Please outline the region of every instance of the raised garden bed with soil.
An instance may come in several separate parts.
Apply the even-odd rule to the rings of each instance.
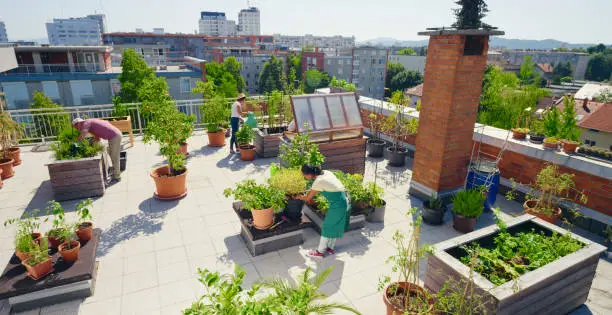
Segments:
[[[507,223],[507,231],[512,235],[521,232],[535,231],[537,233],[543,232],[545,236],[551,236],[555,232],[560,235],[568,234],[583,246],[574,252],[561,257],[534,270],[528,271],[517,278],[498,285],[489,280],[484,276],[476,272],[472,272],[472,280],[477,294],[481,295],[484,301],[489,301],[487,307],[490,313],[499,314],[566,314],[579,307],[586,301],[594,277],[600,254],[605,251],[605,247],[569,232],[561,228],[529,215],[523,215]],[[438,292],[448,278],[461,279],[470,279],[470,268],[459,260],[467,254],[462,246],[476,242],[482,248],[495,248],[494,238],[500,234],[498,226],[490,226],[434,245],[434,253],[428,257],[427,268],[425,279],[425,287],[432,292]]]
[[[245,242],[251,254],[254,256],[260,255],[268,252],[282,249],[302,244],[304,240],[303,237],[303,229],[311,226],[311,220],[303,214],[300,222],[285,221],[277,225],[276,224],[282,221],[282,214],[275,214],[275,224],[270,229],[264,230],[255,229],[252,224],[252,213],[248,210],[242,208],[243,202],[238,201],[233,203],[233,209],[238,216],[241,222],[241,236]]]
[[[99,155],[95,157],[72,160],[65,160],[57,161],[47,164],[50,180],[54,194],[54,199],[58,201],[103,196],[105,188],[102,164],[102,159]]]
[[[273,127],[271,128],[265,128],[257,129],[255,133],[254,140],[254,145],[258,156],[266,158],[271,157],[275,157],[279,155],[281,139],[283,133],[288,128],[284,127]],[[267,129],[267,133],[266,135],[265,129]]]
[[[64,302],[70,300],[81,299],[91,296],[94,291],[96,272],[96,253],[101,231],[94,228],[92,238],[81,246],[79,250],[79,259],[71,264],[65,263],[58,252],[52,252],[53,265],[54,271],[37,281],[30,278],[27,274],[26,269],[14,254],[0,277],[0,300],[7,299],[14,313],[26,310]]]
[[[313,228],[321,235],[321,228],[325,215],[319,210],[313,207],[304,204],[302,210],[303,214],[307,216],[311,220],[313,224]],[[366,222],[364,213],[362,209],[356,209],[355,211],[351,211],[349,226],[349,231],[360,229],[364,227]]]

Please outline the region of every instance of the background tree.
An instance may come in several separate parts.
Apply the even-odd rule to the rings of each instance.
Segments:
[[[387,70],[387,76],[385,86],[390,89],[385,92],[388,97],[394,92],[399,90],[402,91],[407,88],[415,86],[421,84],[423,81],[423,76],[418,72],[410,70],[405,69],[403,65],[397,63],[389,62]]]
[[[260,73],[259,82],[259,92],[264,94],[269,93],[275,90],[283,90],[283,64],[282,60],[272,56],[270,60],[265,63]]]
[[[609,54],[603,53],[597,53],[591,56],[587,66],[586,75],[586,80],[601,81],[605,81],[610,79],[612,71],[612,52]]]
[[[124,103],[132,103],[139,102],[138,93],[142,86],[145,79],[155,77],[155,74],[151,67],[148,66],[140,54],[136,53],[135,50],[130,48],[123,51],[121,63],[122,73],[118,75],[118,80],[121,84],[121,89],[117,97],[117,102]]]
[[[398,51],[397,54],[402,55],[417,55],[417,54],[414,49],[410,48],[405,48]]]
[[[559,131],[559,135],[562,139],[575,141],[579,141],[581,130],[577,126],[577,122],[575,106],[575,101],[573,97],[566,96],[563,100],[564,104],[564,108],[561,117],[561,125]]]
[[[597,102],[606,103],[612,103],[612,90],[610,89],[603,89],[605,90],[601,91],[599,95],[597,95],[596,100]]]
[[[30,104],[30,109],[43,109],[43,111],[37,111],[35,112],[43,115],[33,115],[34,129],[34,133],[39,137],[50,137],[59,135],[61,130],[70,125],[70,117],[68,113],[62,109],[61,105],[55,103],[47,96],[43,92],[35,91],[33,97],[33,103]]]
[[[226,67],[225,64],[220,64],[216,62],[206,63],[206,77],[207,81],[211,81],[215,84],[216,88],[216,92],[226,97],[231,98],[236,97],[238,93],[238,85],[234,76]]]
[[[559,63],[553,68],[552,79],[553,84],[559,84],[562,82],[562,78],[568,77],[572,77],[573,75],[573,69],[570,61],[564,63],[562,62]]]
[[[326,87],[330,85],[330,79],[327,73],[315,69],[311,69],[304,73],[304,91],[307,93],[313,93],[316,89]]]
[[[302,80],[301,61],[302,57],[301,53],[297,54],[293,52],[287,53],[286,60],[287,77],[289,80],[289,73],[292,69],[295,74],[295,80],[299,80],[300,81]],[[291,83],[296,83],[293,81],[291,81]]]
[[[490,28],[490,25],[483,23],[482,20],[486,15],[487,12],[489,11],[487,5],[484,0],[460,0],[455,2],[455,3],[461,7],[453,10],[457,20],[452,26],[458,29],[471,29]]]
[[[535,70],[535,64],[532,60],[531,56],[525,56],[519,72],[519,77],[521,85],[531,85],[540,83],[540,78],[539,74]]]
[[[601,43],[600,44],[593,46],[587,48],[587,52],[590,54],[603,53],[608,49],[607,46]]]
[[[236,87],[239,93],[240,92],[244,92],[245,85],[245,81],[243,77],[241,76],[240,72],[242,68],[242,63],[238,62],[234,56],[227,57],[224,61],[223,65],[224,65],[226,70],[231,74],[236,82]]]

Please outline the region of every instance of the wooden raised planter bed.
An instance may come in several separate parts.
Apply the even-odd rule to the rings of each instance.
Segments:
[[[265,230],[259,230],[254,228],[250,222],[251,217],[251,212],[242,208],[243,203],[239,201],[233,203],[233,209],[238,216],[241,222],[241,237],[244,241],[252,256],[260,255],[265,253],[282,249],[302,244],[304,240],[303,235],[304,228],[310,227],[311,222],[306,216],[302,215],[301,222],[284,222],[271,229]],[[280,213],[275,216],[275,223],[281,221]]]
[[[276,127],[272,128],[269,128],[268,134],[264,134],[266,133],[260,129],[256,129],[254,140],[254,145],[258,156],[266,158],[272,157],[276,157],[279,155],[281,139],[283,133],[286,129],[286,127]]]
[[[108,117],[102,118],[101,119],[109,121],[111,124],[117,128],[123,133],[123,132],[128,133],[129,137],[130,145],[132,148],[134,145],[134,138],[132,128],[131,116],[127,115],[129,116],[112,117]]]
[[[58,201],[102,196],[105,190],[105,186],[103,177],[102,158],[99,156],[95,157],[73,160],[67,160],[57,161],[47,164],[50,180],[54,194],[54,199]]]
[[[340,170],[346,173],[353,174],[364,174],[365,170],[366,150],[366,138],[359,139],[339,140],[323,143],[319,143],[319,150],[326,158],[325,163],[326,169],[335,170]]]
[[[53,256],[53,272],[38,280],[34,280],[28,277],[26,269],[14,254],[0,277],[0,300],[7,299],[9,304],[12,308],[13,313],[60,303],[71,300],[81,299],[91,296],[94,291],[96,272],[96,253],[101,233],[100,229],[94,229],[92,237],[89,241],[83,243],[79,250],[79,258],[76,262],[69,264],[63,261],[60,254],[56,251],[49,254]]]
[[[600,254],[606,250],[603,246],[571,233],[573,237],[586,245],[582,249],[561,258],[533,271],[524,274],[514,281],[509,281],[501,285],[497,286],[478,273],[473,273],[473,281],[475,285],[476,293],[489,300],[488,307],[491,314],[566,314],[582,305],[586,301],[594,277]],[[432,292],[438,292],[447,278],[464,279],[469,279],[470,269],[457,259],[461,252],[460,246],[476,241],[482,244],[486,244],[492,241],[499,231],[498,226],[491,226],[436,244],[433,254],[428,257],[427,267],[425,279],[425,287]],[[530,215],[523,215],[508,223],[507,227],[509,232],[528,231],[532,229],[550,234],[554,232],[565,234],[570,232]]]
[[[321,214],[319,210],[313,208],[305,204],[302,209],[302,213],[306,216],[311,220],[313,224],[313,228],[321,235],[321,227],[325,216]],[[349,231],[361,229],[365,226],[365,216],[362,212],[361,214],[350,215]]]

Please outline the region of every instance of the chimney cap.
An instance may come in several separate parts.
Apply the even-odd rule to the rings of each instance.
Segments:
[[[418,32],[418,35],[426,36],[441,35],[474,35],[479,36],[477,35],[483,36],[487,35],[492,36],[496,36],[505,35],[505,32],[503,31],[492,29],[459,29],[447,28],[441,27],[443,28],[429,28],[425,31]]]

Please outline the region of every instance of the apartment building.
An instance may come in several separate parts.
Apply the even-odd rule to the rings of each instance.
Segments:
[[[102,46],[18,46],[14,48],[17,61],[17,68],[0,73],[0,85],[5,95],[7,109],[21,109],[28,108],[33,99],[34,91],[42,91],[55,102],[67,106],[110,104],[112,99],[120,90],[120,84],[117,78],[121,71],[121,67],[112,67],[111,58],[112,47]],[[192,62],[186,62],[182,65],[164,66],[156,67],[157,75],[165,78],[169,86],[170,95],[175,99],[181,100],[188,99],[198,99],[197,95],[192,95],[191,90],[202,77],[201,66]]]
[[[0,21],[0,43],[3,42],[8,42],[8,37],[5,24],[3,21]]]
[[[563,63],[569,61],[572,65],[575,80],[584,80],[589,59],[589,55],[585,53],[573,52],[545,51],[525,50],[505,50],[501,52],[503,62],[509,65],[512,65],[519,68],[526,56],[530,56],[535,64],[548,64],[553,67],[559,63]]]
[[[425,66],[426,56],[403,55],[391,54],[389,56],[389,62],[399,63],[406,69],[411,71],[415,71],[424,74],[425,72]]]
[[[97,14],[95,15],[89,15],[85,17],[62,19],[53,19],[53,22],[46,23],[48,38],[50,45],[63,45],[84,46],[88,45],[97,46],[102,44],[102,35],[106,30],[105,15],[101,14]]]
[[[251,7],[247,9],[243,9],[239,12],[238,19],[238,35],[261,35],[260,24],[260,12],[258,8],[254,7]]]
[[[387,66],[389,50],[373,47],[359,47],[353,49],[352,62],[351,82],[360,90],[361,95],[373,98],[380,99],[384,98],[384,90]]]
[[[225,13],[221,12],[216,12],[202,11],[199,22],[199,34],[203,35],[212,36],[235,36],[237,32],[236,22],[232,20],[227,20]]]
[[[344,80],[350,82],[351,78],[352,64],[352,56],[325,56],[324,63],[324,71],[331,77],[335,77],[339,80]]]
[[[355,37],[346,37],[338,35],[334,36],[315,36],[311,34],[307,34],[303,36],[297,36],[274,34],[274,40],[277,45],[292,50],[299,50],[305,47],[313,47],[318,48],[320,52],[324,52],[328,55],[340,55],[339,51],[345,49],[351,49],[355,47]]]

